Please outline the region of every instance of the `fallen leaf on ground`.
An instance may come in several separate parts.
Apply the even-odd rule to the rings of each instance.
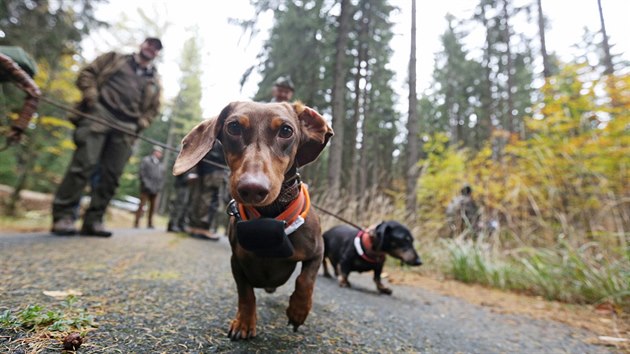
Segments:
[[[619,343],[626,342],[628,342],[628,339],[624,338],[615,337],[605,336],[599,336],[598,339],[603,341]]]
[[[67,289],[69,290],[63,290],[59,291],[57,290],[47,291],[43,291],[43,294],[51,297],[58,298],[65,298],[70,295],[79,296],[83,295],[80,291],[72,289]]]

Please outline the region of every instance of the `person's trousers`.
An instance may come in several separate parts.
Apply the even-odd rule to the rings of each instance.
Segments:
[[[144,213],[144,208],[145,204],[148,204],[147,222],[147,226],[152,229],[153,225],[153,221],[152,223],[154,211],[156,207],[157,194],[145,191],[141,191],[140,195],[140,199],[139,206],[136,212],[135,217],[135,221],[134,226],[137,228],[142,217]]]
[[[194,184],[190,194],[192,199],[190,214],[190,221],[189,226],[193,228],[200,228],[208,231],[217,211],[218,205],[219,191],[223,182],[223,172],[220,171],[201,176],[198,179]]]
[[[169,209],[169,223],[173,226],[183,228],[186,223],[186,219],[188,207],[188,203],[190,191],[188,185],[181,186],[175,186],[173,196],[170,202]]]
[[[76,149],[62,182],[58,188],[53,201],[53,221],[65,218],[75,219],[74,209],[79,202],[85,188],[96,167],[99,167],[99,181],[92,190],[90,204],[83,218],[83,225],[91,225],[102,221],[105,211],[119,184],[119,179],[132,152],[133,138],[123,133],[85,119],[79,122],[74,134]]]

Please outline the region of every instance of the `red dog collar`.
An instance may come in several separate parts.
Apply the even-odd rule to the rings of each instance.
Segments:
[[[361,229],[357,234],[354,239],[354,245],[357,252],[361,258],[368,262],[373,263],[381,263],[385,260],[385,256],[379,253],[373,249],[371,234]],[[374,256],[367,255],[369,254],[376,255]]]

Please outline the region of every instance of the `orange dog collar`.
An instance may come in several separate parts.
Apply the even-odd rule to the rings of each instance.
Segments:
[[[276,220],[285,222],[285,233],[288,235],[293,232],[303,224],[307,216],[310,209],[310,196],[307,187],[304,183],[300,183],[300,191],[297,198],[291,202],[281,214],[274,218]],[[238,210],[243,221],[253,220],[261,218],[261,215],[254,207],[238,204]]]

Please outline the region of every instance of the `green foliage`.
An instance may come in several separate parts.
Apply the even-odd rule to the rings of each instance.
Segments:
[[[630,266],[628,238],[630,227],[628,217],[630,190],[630,140],[628,130],[630,123],[629,74],[589,81],[590,74],[582,65],[566,65],[559,74],[551,78],[543,89],[544,98],[537,110],[537,116],[526,120],[529,139],[523,140],[504,132],[497,132],[495,138],[507,142],[498,158],[494,145],[489,143],[478,152],[449,146],[445,135],[436,134],[424,146],[427,156],[424,171],[418,182],[419,223],[425,235],[446,236],[444,209],[465,182],[472,184],[474,198],[483,206],[482,220],[496,219],[501,228],[487,240],[495,250],[491,252],[481,244],[449,243],[450,258],[448,271],[457,279],[467,282],[475,282],[503,288],[523,290],[557,300],[593,303],[603,301],[628,304],[628,277]],[[608,99],[603,99],[597,93],[607,89]],[[495,249],[512,250],[507,257]]]
[[[439,219],[439,215],[464,182],[470,183],[478,200],[491,212],[495,212],[508,231],[516,235],[527,234],[529,244],[547,244],[559,233],[570,235],[577,240],[586,240],[602,230],[627,232],[629,226],[621,214],[630,191],[628,187],[630,159],[630,147],[627,134],[628,110],[620,104],[616,106],[613,119],[608,105],[595,95],[598,82],[583,82],[574,67],[569,66],[545,88],[546,98],[540,110],[542,118],[531,118],[526,121],[531,139],[521,140],[513,136],[496,136],[500,138],[509,137],[502,159],[498,160],[491,144],[475,153],[446,146],[444,138],[437,135],[425,145],[427,169],[419,181],[418,197],[419,204],[424,211],[421,215],[423,222]],[[629,77],[613,78],[622,89]],[[616,246],[623,246],[621,238]],[[530,230],[537,230],[534,236]]]
[[[604,256],[596,243],[590,243],[576,249],[561,239],[557,247],[547,248],[534,248],[528,247],[517,249],[507,254],[491,249],[487,243],[458,240],[450,240],[441,242],[449,251],[449,270],[455,279],[468,283],[478,283],[502,289],[515,290],[543,296],[547,299],[575,303],[591,303],[612,302],[630,309],[630,285],[627,281],[630,271],[624,260],[612,260]]]
[[[76,297],[70,296],[61,303],[61,309],[53,310],[49,310],[40,305],[28,305],[24,308],[14,313],[10,310],[6,310],[0,314],[0,327],[7,328],[20,328],[30,330],[45,330],[61,332],[65,332],[73,329],[84,330],[97,327],[94,316],[90,314],[84,309],[78,309],[73,306],[77,301]]]

